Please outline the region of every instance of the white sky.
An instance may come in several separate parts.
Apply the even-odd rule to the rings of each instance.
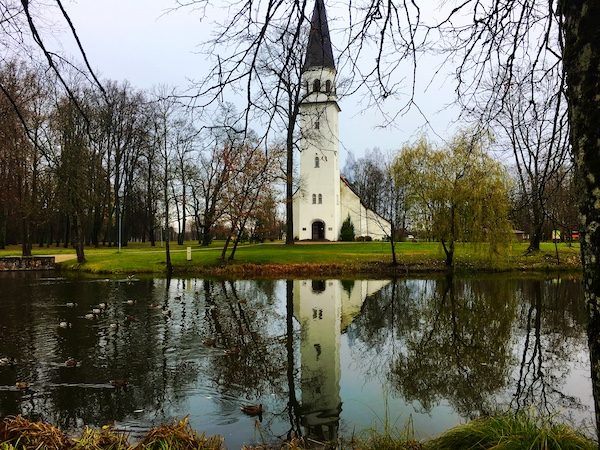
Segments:
[[[135,87],[149,89],[156,85],[163,84],[187,88],[191,79],[199,79],[207,72],[209,63],[198,51],[198,44],[207,39],[214,28],[214,23],[226,17],[211,17],[201,20],[201,14],[189,8],[165,14],[175,5],[173,0],[81,0],[64,3],[76,27],[91,63],[102,77],[117,80],[127,80]],[[368,149],[378,147],[384,151],[397,149],[404,143],[413,141],[424,131],[433,140],[438,140],[430,129],[423,129],[425,121],[417,111],[412,111],[403,117],[399,117],[395,126],[381,129],[382,120],[373,109],[364,111],[360,96],[344,98],[341,103],[340,129],[342,168],[349,150],[358,158]],[[425,91],[437,62],[432,58],[420,62],[420,75],[416,93],[418,103],[436,133],[444,138],[450,137],[458,110],[452,107],[454,82],[451,78],[442,75]],[[328,5],[328,12],[333,44],[341,46],[343,42],[336,42],[335,30],[344,26],[334,7]],[[73,44],[67,41],[62,43],[67,51],[73,52]],[[397,105],[392,104],[388,106],[392,111]],[[225,99],[236,103],[235,98]],[[344,77],[343,71],[337,76]]]

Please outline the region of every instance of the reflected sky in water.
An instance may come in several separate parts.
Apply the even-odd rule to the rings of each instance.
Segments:
[[[594,418],[585,329],[586,314],[578,277],[546,279],[505,276],[387,280],[206,281],[198,279],[138,279],[57,278],[52,274],[0,274],[0,357],[16,358],[16,366],[0,366],[0,416],[19,413],[53,422],[73,431],[87,424],[98,426],[110,423],[137,436],[154,424],[188,415],[194,429],[224,435],[229,448],[301,434],[323,441],[391,423],[401,427],[410,421],[418,438],[429,437],[467,419],[498,410],[534,408],[580,426],[591,427]],[[266,411],[260,422],[241,413],[241,404],[262,403]],[[31,390],[21,391],[15,388],[16,381],[28,381]],[[127,387],[115,389],[110,380],[127,380]],[[68,357],[80,361],[79,367],[64,367]]]

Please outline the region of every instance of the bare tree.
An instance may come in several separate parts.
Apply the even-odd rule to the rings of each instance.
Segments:
[[[506,93],[503,108],[496,112],[493,123],[498,130],[499,143],[506,145],[514,158],[519,186],[528,212],[530,227],[530,243],[527,252],[539,251],[544,224],[550,216],[546,206],[562,183],[556,177],[567,175],[569,162],[568,119],[562,89],[555,92],[556,80],[543,79],[538,81],[528,80],[514,83]]]
[[[176,177],[179,184],[179,193],[174,195],[177,211],[177,218],[179,230],[177,239],[178,245],[184,245],[187,216],[188,204],[188,188],[190,184],[191,170],[191,155],[195,148],[198,133],[190,121],[185,119],[175,129],[174,145],[175,149],[175,167]],[[181,203],[181,215],[179,212],[179,203]]]
[[[244,131],[236,129],[236,118],[235,109],[230,105],[220,105],[220,113],[218,119],[210,126],[205,129],[203,147],[197,157],[195,173],[191,180],[191,186],[193,202],[194,218],[199,234],[199,241],[204,247],[211,244],[214,225],[222,218],[227,207],[225,191],[232,178],[239,169],[236,165],[238,159],[237,154],[240,149],[238,142],[244,136]]]
[[[304,51],[307,35],[308,18],[306,14],[307,0],[295,3],[279,2],[269,2],[266,7],[264,20],[255,15],[255,9],[258,5],[251,1],[233,8],[241,7],[230,22],[224,23],[214,38],[203,44],[207,54],[215,63],[209,75],[197,85],[197,95],[192,98],[193,105],[205,107],[219,101],[223,95],[231,90],[245,92],[245,105],[241,112],[243,124],[240,128],[249,133],[250,120],[261,121],[259,140],[269,147],[275,133],[284,132],[287,155],[283,169],[286,197],[286,244],[293,244],[293,207],[292,198],[296,189],[294,181],[294,153],[298,139],[297,123],[301,113],[300,105],[304,94],[308,94],[302,89],[300,77],[304,60]],[[210,7],[205,0],[193,0],[189,2],[178,2],[181,7]]]
[[[77,87],[71,84],[69,73],[74,70],[103,94],[104,88],[91,66],[75,26],[63,5],[62,0],[56,0],[48,4],[40,5],[29,0],[1,0],[0,5],[0,44],[1,54],[10,57],[25,55],[31,60],[45,66],[47,70],[56,78],[57,84],[78,108],[80,113],[84,114],[84,108],[78,102]],[[57,20],[61,20],[75,42],[82,64],[78,64],[51,47],[52,39],[47,39],[44,33],[49,27],[46,15],[48,9],[55,9]],[[0,91],[11,103],[27,134],[33,141],[33,136],[21,111],[16,100],[4,84],[0,82]]]
[[[176,141],[176,134],[175,129],[184,122],[177,117],[177,104],[173,97],[166,87],[159,87],[155,93],[156,99],[153,105],[153,118],[154,138],[153,145],[155,145],[159,152],[161,165],[161,177],[163,212],[163,232],[165,244],[165,256],[166,270],[169,277],[173,271],[170,249],[170,229],[171,225],[170,212],[171,197],[169,191],[169,187],[172,174],[171,166],[174,156],[174,149]]]
[[[226,190],[227,220],[230,226],[230,230],[222,250],[221,259],[225,260],[229,244],[234,241],[227,260],[233,260],[239,243],[243,235],[247,231],[246,227],[253,215],[255,207],[271,192],[271,185],[277,177],[277,170],[279,166],[279,161],[283,152],[276,147],[262,149],[257,139],[247,139],[234,145],[239,145],[236,164],[239,169],[232,178]]]

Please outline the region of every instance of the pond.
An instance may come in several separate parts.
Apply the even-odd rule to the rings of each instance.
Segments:
[[[109,423],[137,437],[152,425],[188,415],[194,429],[224,436],[228,448],[285,438],[291,430],[321,441],[390,425],[412,428],[419,439],[435,435],[456,424],[496,410],[535,409],[586,429],[593,435],[594,414],[586,334],[586,317],[579,277],[541,278],[491,275],[450,279],[443,277],[391,280],[342,280],[210,281],[198,279],[129,279],[57,278],[51,274],[14,273],[0,275],[0,357],[15,357],[16,365],[0,367],[0,416],[21,413],[75,431],[86,424],[99,426]],[[250,403],[264,405],[262,420],[242,414],[239,406]],[[29,382],[29,390],[17,390],[16,381]],[[64,366],[69,357],[79,361],[76,367]]]

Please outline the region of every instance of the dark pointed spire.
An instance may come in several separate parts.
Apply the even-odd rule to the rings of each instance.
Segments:
[[[311,25],[307,50],[305,62],[303,67],[303,71],[316,67],[323,67],[335,69],[333,54],[328,26],[324,2],[323,0],[316,0],[311,21]]]

